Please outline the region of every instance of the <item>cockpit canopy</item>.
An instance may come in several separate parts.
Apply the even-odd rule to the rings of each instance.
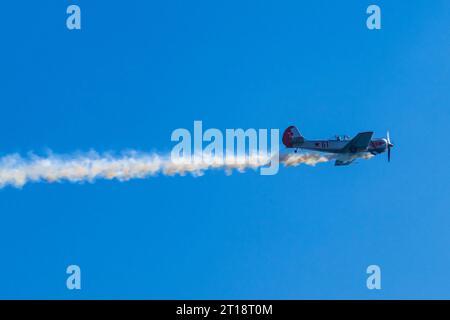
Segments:
[[[350,140],[350,137],[347,135],[335,135],[329,140],[342,141],[346,141]]]

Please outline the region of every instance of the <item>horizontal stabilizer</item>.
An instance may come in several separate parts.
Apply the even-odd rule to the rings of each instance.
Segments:
[[[356,159],[353,159],[345,161],[337,160],[335,162],[335,166],[345,166],[350,164]]]

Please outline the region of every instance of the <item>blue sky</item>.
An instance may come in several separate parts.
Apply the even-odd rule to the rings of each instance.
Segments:
[[[2,47],[0,54],[0,154],[57,152],[138,150],[168,153],[174,145],[169,138],[174,128],[192,128],[194,120],[202,120],[205,128],[283,128],[294,123],[307,138],[326,138],[334,134],[372,130],[380,137],[389,129],[395,146],[390,164],[384,155],[346,167],[335,168],[331,163],[282,169],[276,176],[262,176],[252,171],[227,175],[220,171],[208,172],[202,177],[157,177],[126,182],[98,181],[93,184],[27,184],[22,190],[9,187],[0,190],[0,298],[106,298],[169,299],[272,298],[276,299],[331,298],[450,298],[449,170],[447,140],[450,118],[450,3],[446,1],[256,1],[128,1],[124,3],[81,1],[3,3],[0,24]],[[82,31],[68,31],[65,24],[67,5],[77,3],[82,10]],[[382,9],[382,30],[370,31],[365,27],[366,7],[373,2]],[[82,290],[67,291],[65,268],[72,263],[82,267]],[[366,288],[366,268],[373,263],[382,267],[382,291],[371,291]]]

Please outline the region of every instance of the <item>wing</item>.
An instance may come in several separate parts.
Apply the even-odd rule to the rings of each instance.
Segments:
[[[374,132],[361,132],[363,133],[359,133],[352,139],[343,147],[342,152],[351,152],[353,153],[362,151],[366,151],[371,140],[373,133]]]
[[[350,160],[343,161],[341,160],[336,160],[334,165],[337,166],[345,166],[350,164],[356,159],[352,159]]]

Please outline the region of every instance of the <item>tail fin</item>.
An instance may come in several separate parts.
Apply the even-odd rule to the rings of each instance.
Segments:
[[[302,143],[303,145],[304,139],[303,137],[295,126],[289,126],[284,132],[283,134],[282,141],[284,145],[288,148],[291,148],[300,147]]]

